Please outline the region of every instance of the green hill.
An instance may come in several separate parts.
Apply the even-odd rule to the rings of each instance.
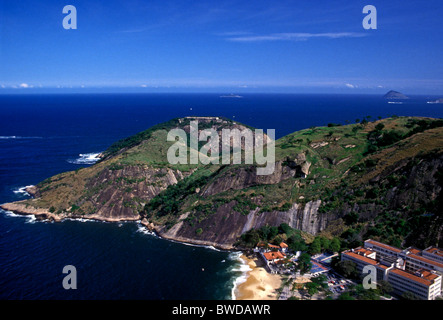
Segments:
[[[39,183],[34,191],[35,198],[2,206],[25,215],[32,213],[51,218],[80,217],[113,221],[122,220],[139,220],[165,238],[232,249],[241,235],[252,228],[260,228],[267,225],[276,226],[286,223],[291,227],[313,235],[320,234],[326,237],[340,237],[345,244],[353,245],[369,236],[398,246],[415,245],[420,247],[442,244],[443,119],[395,117],[372,122],[365,120],[360,123],[344,126],[333,124],[323,127],[315,127],[295,132],[276,141],[275,171],[272,175],[258,176],[255,164],[225,165],[172,165],[167,162],[166,153],[172,142],[166,142],[167,132],[173,128],[182,128],[189,134],[189,118],[175,119],[113,144],[104,154],[100,162],[90,167],[57,175]],[[201,121],[203,129],[212,127],[218,131],[224,128],[244,130],[247,126],[222,118],[210,118]],[[198,152],[187,145],[188,153]]]

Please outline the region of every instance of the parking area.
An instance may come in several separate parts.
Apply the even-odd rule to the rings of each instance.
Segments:
[[[351,284],[353,284],[352,280],[346,279],[337,274],[333,272],[329,272],[326,274],[329,289],[334,295],[338,295],[346,291]]]

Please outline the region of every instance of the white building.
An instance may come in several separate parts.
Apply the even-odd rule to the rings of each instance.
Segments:
[[[442,277],[434,272],[429,271],[424,269],[417,271],[413,274],[409,272],[394,268],[388,274],[388,281],[393,288],[395,293],[400,295],[405,292],[408,291],[423,300],[433,300],[440,295],[441,281]]]
[[[436,261],[429,259],[428,256],[422,256],[422,251],[415,248],[410,248],[403,250],[370,239],[365,241],[365,246],[342,252],[341,257],[342,261],[351,261],[355,263],[358,271],[362,272],[364,267],[368,265],[374,266],[377,271],[377,280],[386,280],[391,284],[396,294],[400,295],[407,291],[412,293],[419,298],[425,300],[434,300],[437,296],[441,295],[443,265]],[[431,255],[437,255],[442,249],[434,248],[428,252]]]

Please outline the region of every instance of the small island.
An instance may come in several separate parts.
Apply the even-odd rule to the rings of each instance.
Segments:
[[[238,95],[234,94],[230,94],[228,95],[221,95],[220,98],[243,98],[243,96]]]
[[[384,98],[389,100],[394,99],[401,100],[408,99],[410,98],[402,93],[395,91],[392,90],[390,91],[384,95]]]

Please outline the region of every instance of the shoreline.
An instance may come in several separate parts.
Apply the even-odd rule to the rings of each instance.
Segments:
[[[40,221],[47,221],[62,222],[65,220],[86,220],[115,223],[122,222],[137,222],[144,226],[148,231],[153,233],[160,238],[170,241],[184,244],[212,248],[229,252],[238,251],[242,250],[237,249],[230,245],[224,245],[208,241],[196,240],[180,237],[171,237],[162,232],[162,228],[146,221],[146,219],[140,219],[140,217],[128,218],[111,218],[95,215],[82,216],[70,215],[65,213],[57,214],[49,212],[47,209],[39,209],[26,207],[21,201],[0,204],[0,208],[5,211],[8,211],[21,216],[33,216]]]
[[[264,267],[262,261],[258,257],[247,255],[244,252],[240,257],[250,269],[246,275],[246,280],[238,285],[234,294],[236,300],[278,300],[278,294],[277,290],[280,288],[282,281],[282,276],[268,273]]]

